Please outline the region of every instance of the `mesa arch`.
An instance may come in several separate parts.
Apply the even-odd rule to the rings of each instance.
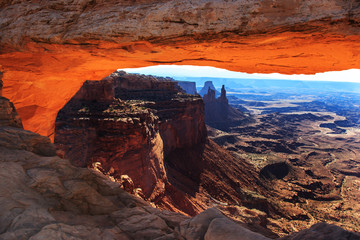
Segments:
[[[110,0],[84,1],[28,1],[20,0],[13,3],[5,1],[0,4],[0,31],[0,71],[4,72],[3,80],[4,84],[3,95],[15,103],[26,129],[51,137],[53,133],[53,126],[57,112],[80,87],[85,80],[99,80],[119,68],[141,67],[160,64],[176,64],[210,66],[250,73],[259,73],[310,74],[321,72],[360,68],[360,5],[358,1],[335,0],[313,1],[279,0],[275,1],[265,0],[247,1],[243,0],[229,1],[204,0],[200,1],[180,0],[175,1],[163,0],[121,1]]]

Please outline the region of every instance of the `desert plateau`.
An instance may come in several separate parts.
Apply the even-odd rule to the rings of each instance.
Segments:
[[[195,240],[360,240],[360,1],[354,0],[198,0],[2,0],[0,7],[0,239],[9,240],[29,239],[34,240],[48,239]],[[153,66],[156,72],[145,73]]]

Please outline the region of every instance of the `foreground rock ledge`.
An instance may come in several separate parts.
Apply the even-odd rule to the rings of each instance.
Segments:
[[[244,228],[222,215],[219,210],[211,208],[191,219],[183,215],[168,211],[161,211],[150,206],[144,201],[122,190],[119,185],[102,174],[86,168],[73,167],[69,161],[57,157],[55,150],[49,139],[32,132],[23,130],[15,109],[11,108],[5,121],[0,121],[0,194],[2,201],[0,207],[0,239],[8,240],[17,239],[157,239],[235,239],[244,240],[268,238]],[[346,231],[338,227],[323,223],[316,225],[309,229],[286,237],[285,239],[360,239],[360,235]],[[6,109],[12,102],[1,101],[0,109]]]
[[[73,167],[69,161],[55,156],[48,139],[19,128],[0,126],[0,193],[2,197],[0,224],[0,239],[111,239],[230,239],[248,240],[253,239],[269,239],[244,228],[225,217],[217,209],[209,209],[192,219],[177,213],[155,209],[142,200],[123,191],[117,183],[112,182],[105,176],[90,169]],[[360,239],[360,235],[345,231],[341,228],[326,224],[321,224],[296,234],[289,236],[283,239],[336,239]],[[19,137],[16,143],[10,144],[15,136]],[[37,149],[48,149],[44,155],[44,151],[38,153]]]

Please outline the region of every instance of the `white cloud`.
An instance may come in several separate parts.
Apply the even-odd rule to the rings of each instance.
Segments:
[[[160,76],[179,77],[204,77],[227,78],[237,78],[260,79],[280,79],[293,80],[316,81],[326,81],[349,82],[360,82],[360,69],[352,69],[341,71],[335,71],[322,73],[318,73],[314,75],[306,75],[302,74],[296,75],[286,75],[277,73],[265,74],[261,74],[257,73],[253,74],[249,74],[240,72],[236,72],[218,68],[206,66],[177,65],[176,65],[160,65],[156,66],[152,66],[139,68],[133,68],[121,69],[130,73],[136,73],[154,75]]]

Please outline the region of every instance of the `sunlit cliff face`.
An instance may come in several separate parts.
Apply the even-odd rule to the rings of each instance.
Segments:
[[[1,21],[0,52],[0,65],[4,75],[3,79],[4,83],[3,95],[13,101],[23,121],[24,128],[48,136],[52,136],[56,114],[80,87],[85,80],[96,80],[101,79],[119,68],[129,68],[165,64],[212,66],[240,72],[257,73],[312,74],[320,72],[360,68],[360,3],[339,0],[315,1],[270,1],[266,0],[250,1],[190,1],[137,1],[133,3],[125,1],[75,1],[70,4],[64,1],[19,1],[13,4],[7,2],[0,4]]]

